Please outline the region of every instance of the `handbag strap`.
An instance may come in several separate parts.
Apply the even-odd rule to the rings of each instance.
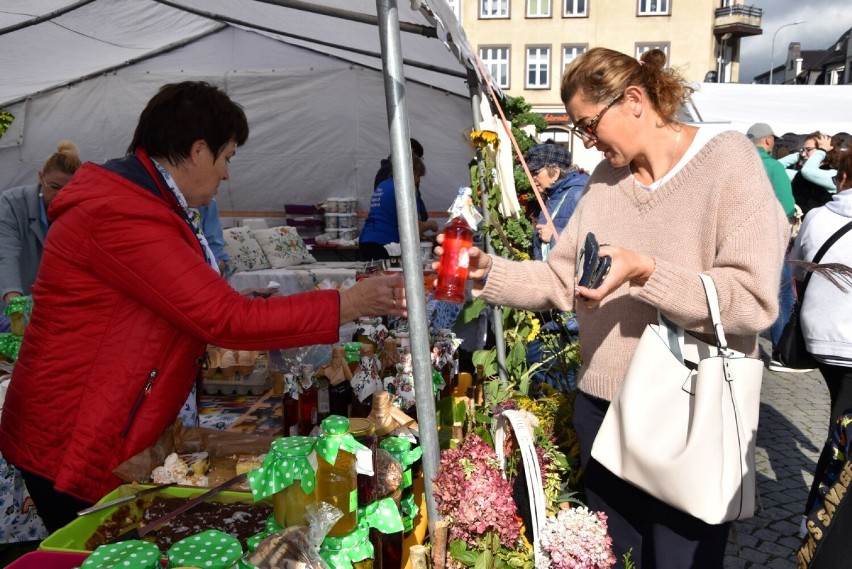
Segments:
[[[714,282],[710,276],[703,273],[699,275],[703,284],[710,312],[711,320],[717,342],[717,347],[722,351],[727,350],[727,342],[722,325],[717,291]],[[680,362],[684,364],[684,330],[679,326],[669,320],[662,312],[657,312],[659,329],[663,337],[667,342],[672,353]]]
[[[850,221],[835,232],[820,248],[814,257],[812,261],[814,264],[818,264],[828,249],[832,246],[846,233],[852,228],[852,221]],[[801,288],[799,292],[799,302],[801,303],[808,284],[810,279],[813,274],[813,271],[808,271]]]
[[[717,341],[717,345],[722,351],[728,347],[721,320],[720,310],[717,291],[713,280],[709,275],[701,273],[699,276],[704,287],[709,309],[714,332]]]

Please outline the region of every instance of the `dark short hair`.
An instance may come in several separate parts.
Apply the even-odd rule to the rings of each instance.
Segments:
[[[411,148],[413,154],[422,159],[424,155],[424,149],[422,145],[415,138],[410,138]]]
[[[188,158],[192,145],[198,140],[204,140],[216,158],[232,139],[238,146],[244,144],[249,134],[248,122],[243,108],[231,100],[223,91],[209,83],[196,80],[164,85],[147,104],[140,116],[132,141],[128,149],[130,153],[141,147],[151,156],[164,158],[176,164]]]

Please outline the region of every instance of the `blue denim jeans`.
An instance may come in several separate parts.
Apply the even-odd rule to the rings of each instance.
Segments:
[[[792,269],[785,256],[785,261],[783,265],[781,279],[781,285],[779,293],[779,316],[770,328],[770,338],[772,345],[773,352],[772,356],[775,358],[775,354],[782,332],[792,313],[795,302],[795,297],[792,273]]]

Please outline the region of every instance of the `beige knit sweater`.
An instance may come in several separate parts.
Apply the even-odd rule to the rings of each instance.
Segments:
[[[582,364],[578,378],[581,391],[610,401],[615,394],[646,324],[656,322],[658,309],[682,328],[704,335],[712,333],[706,299],[698,273],[705,272],[713,278],[718,291],[723,325],[731,348],[755,355],[757,334],[771,325],[777,315],[780,274],[790,228],[753,144],[741,134],[729,130],[714,137],[669,180],[651,193],[637,185],[628,167],[615,169],[605,160],[593,172],[588,189],[546,261],[513,262],[495,257],[484,288],[478,282],[473,291],[492,304],[537,310],[554,307],[564,311],[574,309],[575,260],[586,234],[593,231],[599,242],[653,255],[656,269],[644,286],[625,284],[605,298],[595,310],[580,303],[575,307],[579,323]]]

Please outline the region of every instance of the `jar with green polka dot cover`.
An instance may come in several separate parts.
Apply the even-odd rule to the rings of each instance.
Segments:
[[[316,501],[316,474],[309,458],[314,449],[317,439],[313,437],[291,436],[274,440],[262,466],[248,474],[248,478],[255,502],[272,495],[273,501],[273,515],[278,524],[285,528],[297,525],[307,525],[305,514],[307,505]]]
[[[374,548],[369,539],[369,527],[363,523],[350,533],[340,536],[327,536],[320,545],[319,553],[330,569],[373,569]]]
[[[116,568],[139,569],[152,569],[160,567],[160,551],[154,543],[138,540],[129,540],[111,544],[105,544],[98,547],[85,560],[82,565],[82,569],[109,569]]]
[[[173,544],[169,549],[167,555],[170,568],[185,567],[195,567],[207,569],[228,569],[238,563],[243,553],[242,547],[237,539],[230,535],[220,531],[211,529],[185,538]]]
[[[317,463],[317,475],[316,498],[318,502],[325,502],[337,508],[344,514],[331,529],[328,535],[337,537],[351,533],[357,524],[356,515],[358,502],[357,485],[356,451],[369,452],[367,448],[357,441],[349,431],[349,420],[343,416],[333,415],[321,422],[322,432],[316,443]]]
[[[400,487],[402,491],[401,506],[406,534],[413,530],[414,520],[419,512],[412,486],[413,482],[412,467],[422,456],[422,448],[414,445],[410,440],[404,437],[390,437],[380,442],[380,447],[385,450],[401,463],[404,470]]]

